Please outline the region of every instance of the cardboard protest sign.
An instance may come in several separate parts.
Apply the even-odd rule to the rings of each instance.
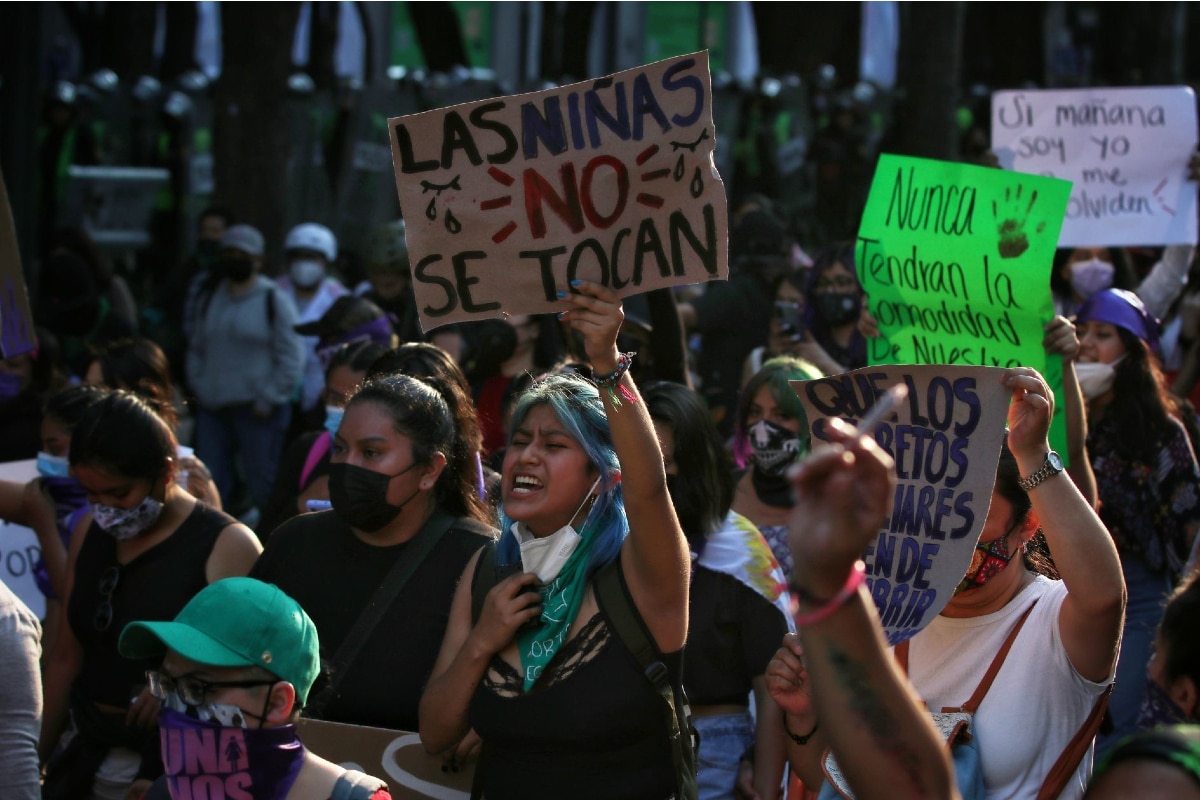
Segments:
[[[394,798],[433,798],[437,800],[469,800],[474,770],[473,764],[461,766],[457,772],[443,772],[441,760],[428,755],[415,732],[396,731],[315,720],[300,719],[297,732],[307,748],[318,755],[347,768],[357,769],[386,781]]]
[[[884,154],[880,157],[856,242],[856,269],[882,336],[868,341],[868,362],[874,364],[968,364],[1005,367],[1028,366],[1039,370],[1059,398],[1062,386],[1061,357],[1047,357],[1042,345],[1044,327],[1055,315],[1050,286],[1052,260],[1071,185],[1065,181],[975,166]],[[1058,402],[1051,431],[1051,444],[1058,452],[1067,452],[1063,403]]]
[[[403,214],[419,315],[424,330],[448,323],[520,313],[546,313],[564,310],[556,293],[570,291],[571,280],[582,279],[609,285],[621,297],[667,286],[695,283],[727,277],[727,226],[725,188],[712,160],[716,144],[707,53],[701,51],[591,81],[529,94],[497,98],[389,119],[393,164]]]
[[[0,174],[0,357],[7,358],[33,350],[36,346],[31,309],[18,246],[14,221],[3,178]]]
[[[35,532],[31,528],[0,520],[0,580],[22,600],[39,619],[45,619],[46,607],[45,597],[37,586],[34,577],[33,568],[41,556],[41,549]],[[0,463],[0,480],[17,482],[23,484],[37,477],[36,460],[31,459],[19,461]]]
[[[895,420],[883,423],[875,433],[875,441],[894,459],[897,482],[891,510],[875,544],[866,549],[867,582],[891,645],[912,637],[941,612],[966,572],[989,510],[1011,393],[1000,381],[1001,368],[985,367],[900,365],[863,368],[822,379],[790,382],[804,405],[814,442],[825,439],[826,421],[836,417],[856,425],[890,386],[903,382],[909,394],[898,406]]]
[[[1065,246],[1167,245],[1197,242],[1197,185],[1186,180],[1188,162],[1197,145],[1197,119],[1194,93],[1190,87],[1102,88],[996,92],[992,98],[992,147],[1005,169],[1071,180],[1073,187],[1058,245]]]

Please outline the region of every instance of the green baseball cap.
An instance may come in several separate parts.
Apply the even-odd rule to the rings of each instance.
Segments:
[[[318,633],[314,624],[298,603],[275,586],[251,578],[233,577],[212,583],[194,596],[172,622],[138,621],[129,623],[122,632],[118,650],[127,658],[161,658],[168,647],[191,661],[214,667],[260,667],[295,686],[298,705],[303,706],[320,668]]]

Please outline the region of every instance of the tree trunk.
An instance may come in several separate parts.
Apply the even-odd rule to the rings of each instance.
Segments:
[[[905,3],[902,14],[898,83],[905,95],[897,110],[895,152],[905,155],[954,161],[959,155],[959,133],[956,120],[956,111],[959,100],[965,6],[963,2],[944,3]]]
[[[194,56],[198,23],[196,5],[192,3],[166,3],[165,8],[166,30],[160,73],[163,84],[169,84],[185,72],[198,68]]]
[[[309,60],[306,71],[313,80],[317,91],[332,91],[336,86],[335,52],[340,26],[340,12],[337,3],[327,2],[313,3],[310,16],[309,39]]]
[[[1143,9],[1149,16],[1153,26],[1148,32],[1151,44],[1147,81],[1151,85],[1178,85],[1184,81],[1184,54],[1186,49],[1187,3],[1179,2],[1150,3]]]
[[[300,6],[295,2],[271,3],[222,3],[223,71],[214,88],[215,123],[214,144],[215,202],[231,207],[239,219],[260,228],[267,245],[265,269],[269,274],[280,261],[285,230],[287,197],[291,187],[287,170],[291,145],[288,134],[286,110],[288,100],[287,79],[291,69],[291,48]]]

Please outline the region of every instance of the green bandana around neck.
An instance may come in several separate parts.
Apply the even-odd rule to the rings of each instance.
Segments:
[[[520,658],[524,673],[524,691],[529,692],[542,675],[545,667],[561,647],[579,611],[587,582],[587,567],[597,524],[590,519],[585,521],[580,532],[582,540],[554,580],[538,589],[542,597],[543,610],[536,627],[519,629],[517,637]]]

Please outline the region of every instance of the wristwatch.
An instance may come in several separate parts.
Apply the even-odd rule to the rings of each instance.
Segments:
[[[1042,466],[1029,476],[1019,480],[1018,485],[1023,491],[1029,491],[1050,477],[1064,471],[1065,467],[1059,454],[1050,449]]]

